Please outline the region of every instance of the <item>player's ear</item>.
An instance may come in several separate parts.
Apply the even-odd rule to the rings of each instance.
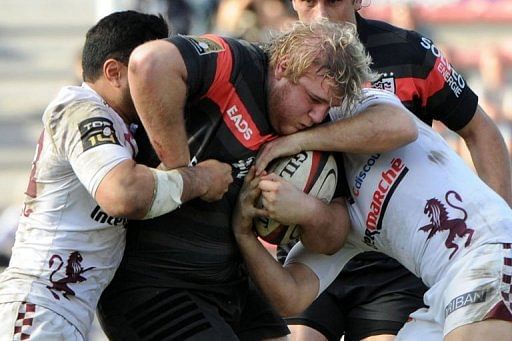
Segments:
[[[112,85],[116,87],[120,87],[121,85],[121,81],[123,74],[123,65],[120,61],[113,59],[107,59],[103,65],[103,73],[108,82],[112,84]]]
[[[288,64],[288,58],[286,57],[282,57],[276,64],[275,68],[274,73],[275,78],[278,80],[283,77],[285,77]]]

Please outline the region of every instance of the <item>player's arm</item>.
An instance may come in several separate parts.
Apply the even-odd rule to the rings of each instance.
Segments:
[[[398,101],[394,103],[376,103],[367,107],[358,114],[352,117],[321,125],[289,135],[281,137],[264,145],[260,151],[256,162],[257,174],[261,173],[272,160],[279,157],[295,154],[303,150],[312,150],[360,153],[374,153],[388,151],[402,146],[415,140],[418,133],[416,125],[409,111]]]
[[[268,216],[266,209],[258,209],[255,205],[256,200],[262,193],[259,185],[260,179],[254,177],[255,171],[253,167],[245,179],[232,219],[233,232],[241,253],[244,258],[248,270],[253,280],[263,293],[282,316],[290,316],[298,314],[307,308],[319,294],[329,286],[349,260],[361,251],[353,246],[348,244],[331,256],[315,253],[304,247],[300,241],[293,248],[287,258],[284,267],[272,256],[258,240],[253,230],[253,218],[260,215]],[[340,210],[348,216],[346,208],[341,205]],[[345,226],[347,234],[349,226]]]
[[[510,160],[505,142],[499,130],[493,121],[484,111],[480,106],[477,106],[475,114],[468,124],[457,132],[464,140],[471,154],[472,160],[478,174],[482,180],[499,194],[512,206],[512,180]]]
[[[335,198],[329,205],[310,195],[306,194],[284,179],[274,173],[262,176],[258,186],[261,191],[262,203],[268,217],[287,225],[291,224],[295,224],[299,225],[301,240],[305,247],[313,252],[325,254],[331,254],[339,250],[343,245],[349,230],[350,223],[346,208],[344,199],[340,198]]]
[[[258,185],[260,180],[254,177],[255,170],[253,167],[246,177],[232,218],[232,224],[234,235],[251,277],[280,314],[285,316],[295,314],[307,307],[318,295],[319,287],[319,281],[315,274],[306,266],[301,264],[293,264],[285,269],[265,248],[257,238],[253,230],[253,218],[259,215],[267,215],[266,210],[255,207],[255,203],[261,192]]]
[[[168,41],[162,40],[157,40],[143,44],[135,49],[130,58],[128,70],[128,76],[131,92],[135,106],[153,147],[162,163],[169,169],[185,166],[189,163],[190,158],[184,121],[184,108],[187,91],[187,70],[182,56],[177,47]]]
[[[208,201],[219,200],[227,190],[232,180],[230,165],[214,160],[206,160],[193,167],[184,167],[168,171],[149,168],[143,165],[137,164],[132,160],[125,160],[116,165],[113,169],[109,171],[101,181],[95,194],[95,199],[103,210],[111,216],[122,217],[133,219],[149,219],[169,212],[175,209],[185,202],[198,197]]]

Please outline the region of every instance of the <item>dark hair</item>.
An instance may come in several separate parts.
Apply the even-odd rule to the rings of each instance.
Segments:
[[[84,46],[82,54],[82,74],[84,81],[94,81],[98,79],[102,73],[103,64],[108,59],[113,58],[127,65],[131,52],[139,45],[147,41],[158,39],[167,38],[169,34],[169,29],[165,20],[162,15],[156,16],[157,15],[146,14],[130,10],[113,13],[103,18],[87,32]]]

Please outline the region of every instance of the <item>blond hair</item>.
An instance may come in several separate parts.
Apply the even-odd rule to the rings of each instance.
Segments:
[[[313,66],[317,74],[321,75],[333,84],[334,95],[343,101],[343,105],[350,108],[360,99],[362,86],[377,79],[377,74],[370,69],[371,57],[367,55],[363,46],[358,38],[355,25],[348,23],[341,24],[329,22],[325,18],[312,23],[294,22],[289,30],[274,35],[266,47],[270,62],[270,66],[274,68],[281,60],[286,59],[288,65],[283,75],[295,83]]]

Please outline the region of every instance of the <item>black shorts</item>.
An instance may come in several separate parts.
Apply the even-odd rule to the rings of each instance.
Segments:
[[[427,288],[420,279],[412,274],[395,260],[378,253],[373,252],[359,255],[350,261],[335,280],[315,301],[308,309],[301,314],[287,319],[288,325],[306,325],[320,332],[329,340],[338,340],[345,334],[345,341],[359,340],[373,335],[390,334],[396,335],[398,331],[407,320],[410,313],[424,306],[423,301],[423,295]]]
[[[228,311],[219,309],[218,298],[211,293],[205,293],[187,289],[142,287],[121,291],[115,291],[110,288],[102,296],[98,305],[98,318],[105,333],[110,340],[167,340],[220,341],[240,340],[255,341],[267,338],[277,338],[289,334],[289,330],[285,322],[267,302],[252,284],[247,289],[242,302],[232,302],[228,300],[225,304],[233,306]]]

